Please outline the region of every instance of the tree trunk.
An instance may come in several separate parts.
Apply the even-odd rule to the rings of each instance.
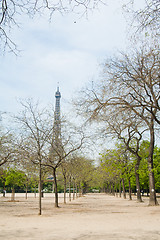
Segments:
[[[73,179],[73,201],[75,198],[75,184]]]
[[[15,201],[15,191],[14,187],[12,188],[11,201]]]
[[[121,199],[121,179],[119,182],[119,196]]]
[[[122,178],[122,182],[123,190],[123,198],[126,199],[126,195],[124,182],[124,178]]]
[[[76,185],[76,199],[78,196],[78,191],[77,182]]]
[[[69,177],[69,201],[71,201],[71,177]]]
[[[140,157],[139,160],[138,158],[135,166],[135,170],[136,184],[137,197],[137,201],[140,202],[142,202],[141,193],[140,184],[139,180],[139,176],[138,169],[139,171]]]
[[[42,205],[41,202],[42,204],[41,200],[41,196],[42,186],[41,185],[42,175],[41,162],[40,163],[39,176],[39,215],[43,214],[42,213]]]
[[[25,199],[27,199],[28,187],[26,184],[26,190],[25,195]]]
[[[109,192],[111,195],[112,191],[112,184],[110,182],[109,187]]]
[[[34,193],[35,199],[36,197],[36,186],[35,184]]]
[[[79,197],[81,197],[81,187],[79,182]]]
[[[130,178],[128,179],[129,187],[129,200],[132,200],[131,187],[131,185]]]
[[[83,186],[81,186],[81,196],[83,196]]]
[[[58,204],[58,194],[57,183],[56,174],[56,170],[57,169],[53,168],[53,173],[54,181],[55,195],[55,207],[59,208],[57,207],[59,207]]]
[[[107,183],[106,189],[106,193],[109,193],[109,184]]]
[[[113,182],[112,184],[112,193],[114,197],[115,195],[115,186]]]
[[[115,188],[116,197],[118,197],[118,195],[117,184],[116,185],[116,190]]]
[[[66,205],[66,176],[64,176],[64,202]]]
[[[155,184],[153,168],[153,161],[154,145],[155,140],[154,137],[154,123],[153,116],[151,120],[150,131],[150,143],[149,150],[148,163],[149,179],[149,193],[150,191],[149,200],[149,205],[158,205],[158,203],[156,197]]]

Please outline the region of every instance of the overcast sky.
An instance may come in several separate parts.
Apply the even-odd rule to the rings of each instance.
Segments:
[[[114,53],[119,49],[125,48],[126,44],[126,23],[122,13],[121,5],[118,0],[114,0],[109,2],[108,6],[101,5],[98,10],[89,13],[88,19],[79,17],[78,15],[69,14],[68,16],[61,16],[59,13],[54,15],[51,23],[48,22],[47,18],[37,18],[30,20],[24,17],[21,28],[12,30],[12,38],[18,45],[22,51],[18,57],[11,54],[6,54],[0,57],[1,64],[0,65],[0,84],[1,88],[0,103],[0,111],[18,112],[17,99],[31,97],[39,100],[45,104],[55,101],[54,97],[58,81],[62,97],[62,106],[65,101],[70,100],[76,90],[80,89],[86,83],[93,78],[98,80],[98,75],[101,70],[100,65],[106,57]]]

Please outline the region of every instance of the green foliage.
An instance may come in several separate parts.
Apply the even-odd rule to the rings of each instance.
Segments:
[[[149,141],[145,141],[147,140],[143,141],[140,147],[140,149],[139,153],[142,158],[140,165],[139,172],[140,178],[140,182],[142,189],[149,189],[149,176],[148,167],[148,163],[147,159],[149,154],[149,148],[150,144]],[[155,180],[155,186],[156,190],[160,191],[160,148],[157,147],[157,145],[154,149],[153,162],[153,168]]]
[[[108,184],[113,184],[114,186],[118,186],[120,179],[125,178],[125,186],[128,190],[128,181],[130,180],[133,192],[136,188],[135,170],[134,169],[136,160],[135,156],[134,156],[126,151],[122,144],[118,144],[120,145],[116,145],[115,149],[107,150],[102,154],[100,156],[100,162],[99,166],[95,167],[92,161],[80,156],[75,156],[69,160],[65,166],[67,173],[67,179],[71,178],[77,185],[82,187],[85,190],[89,190],[96,189],[98,190],[106,188]],[[22,171],[14,169],[4,170],[1,167],[0,172],[0,186],[2,189],[5,185],[12,189],[17,188],[25,188],[27,186],[29,190],[37,186],[37,176],[35,172],[32,174],[28,171]],[[147,161],[149,150],[149,141],[143,141],[140,147],[139,153],[142,159],[140,163],[140,166],[138,171],[139,175],[141,188],[144,190],[148,190],[149,186],[148,167],[148,161]],[[155,147],[154,152],[154,167],[153,169],[155,177],[155,181],[156,191],[160,191],[160,148]],[[63,175],[61,171],[59,171],[58,176],[58,192],[63,192],[64,188],[63,183]],[[44,182],[43,188],[50,192],[52,191],[52,182]],[[45,175],[44,178],[45,181]]]
[[[154,151],[154,155],[153,156],[154,160],[153,164],[154,166],[153,165],[155,180],[155,185],[156,191],[157,189],[160,193],[160,148],[156,147],[155,147]]]
[[[130,179],[131,185],[133,192],[136,188],[136,182],[134,168],[136,160],[135,158],[136,157],[131,154],[129,154],[125,151],[124,150],[123,145],[116,145],[115,149],[108,150],[103,154],[101,154],[101,156],[100,161],[101,159],[100,168],[101,176],[104,176],[103,183],[100,179],[101,183],[101,186],[107,182],[110,183],[114,183],[116,184],[121,178],[125,178],[126,180]],[[148,164],[149,146],[150,145],[149,141],[144,140],[146,141],[143,141],[140,147],[139,154],[142,158],[140,164],[138,172],[139,174],[140,184],[142,189],[148,191],[149,187],[149,179]],[[160,148],[156,147],[155,146],[153,160],[154,158],[153,164],[153,168],[155,179],[155,186],[157,191],[160,192]],[[128,187],[128,181],[125,181],[125,185],[127,189]]]
[[[134,173],[133,174],[134,164],[134,158],[131,154],[127,152],[125,146],[124,148],[123,144],[117,144],[115,149],[109,150],[108,150],[103,154],[101,154],[101,165],[102,171],[106,173],[106,177],[105,181],[109,183],[113,183],[116,184],[123,178],[127,180],[131,179]]]
[[[10,186],[13,190],[14,189],[17,187],[23,187],[25,183],[26,179],[26,177],[24,173],[24,172],[14,169],[11,169],[7,172],[5,184],[6,186]]]
[[[93,161],[84,157],[74,155],[70,160],[69,160],[67,168],[68,174],[69,172],[68,176],[70,176],[74,179],[77,184],[84,188],[85,188],[91,184],[93,177],[94,168]]]
[[[140,148],[139,153],[143,160],[144,158],[147,159],[148,158],[149,152],[149,145],[150,145],[149,141],[145,140],[144,140],[141,145]]]
[[[149,189],[149,179],[148,175],[149,177],[148,168],[148,163],[146,158],[142,158],[141,162],[140,163],[139,172],[139,176],[141,188],[145,190]],[[144,152],[144,149],[143,150]]]

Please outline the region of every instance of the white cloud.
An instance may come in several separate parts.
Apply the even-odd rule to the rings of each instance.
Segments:
[[[17,29],[13,34],[14,37],[19,46],[23,50],[20,57],[16,58],[15,56],[7,55],[3,59],[1,56],[1,77],[0,81],[2,94],[1,97],[0,109],[5,109],[11,111],[17,111],[17,106],[14,100],[17,97],[34,97],[42,99],[42,101],[47,102],[54,100],[54,93],[59,81],[62,96],[69,99],[71,94],[75,91],[76,88],[79,88],[91,78],[99,72],[98,65],[105,57],[107,55],[113,52],[117,48],[122,48],[125,44],[125,23],[118,4],[119,0],[115,0],[110,6],[102,6],[99,11],[96,10],[89,14],[89,19],[80,18],[76,15],[71,14],[68,16],[63,17],[57,14],[53,17],[53,21],[49,24],[46,19],[38,18],[29,21],[28,19],[24,18],[23,23],[23,29]]]

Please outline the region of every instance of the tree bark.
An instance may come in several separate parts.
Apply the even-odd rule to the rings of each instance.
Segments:
[[[119,196],[121,199],[121,179],[119,182]]]
[[[138,171],[139,169],[140,159],[137,159],[136,165],[135,166],[135,170],[136,184],[137,197],[137,201],[140,202],[142,202],[141,193],[141,191],[139,179],[139,175]]]
[[[58,204],[58,194],[57,183],[56,174],[56,170],[57,169],[53,168],[53,174],[54,180],[55,194],[55,207],[59,208],[57,207],[59,207]]]
[[[154,144],[154,140],[155,142],[154,135],[154,125],[153,120],[152,118],[150,129],[150,143],[149,150],[148,163],[149,179],[149,194],[150,192],[149,199],[149,205],[155,206],[153,205],[158,205],[158,203],[156,197],[155,184],[153,168],[153,160]]]
[[[64,202],[66,205],[66,176],[64,176]]]
[[[15,191],[14,187],[12,188],[11,201],[15,201]]]
[[[71,177],[69,177],[69,201],[71,201]]]
[[[126,199],[126,195],[124,182],[124,178],[122,178],[122,182],[123,190],[123,198]]]
[[[81,190],[81,186],[79,182],[79,196],[80,198],[82,193]]]
[[[109,187],[109,192],[111,195],[112,191],[112,184],[110,182]]]
[[[35,199],[36,197],[36,186],[35,184],[34,193]]]
[[[53,182],[52,188],[53,194],[55,192],[54,187],[54,179]]]
[[[83,190],[83,186],[81,186],[81,195],[82,197],[84,193]]]
[[[41,200],[41,196],[42,186],[41,185],[42,175],[41,162],[40,163],[39,176],[39,215],[43,214],[42,213],[42,205],[41,202],[42,204]]]
[[[112,193],[114,197],[115,195],[115,188],[113,187],[115,187],[113,182],[112,185]]]
[[[73,201],[75,198],[75,183],[73,179]]]
[[[76,198],[78,198],[78,191],[77,182],[76,185]]]
[[[115,194],[116,192],[116,197],[118,197],[118,194],[117,185],[116,183],[116,187]]]
[[[106,192],[107,193],[109,193],[109,183],[107,183]]]
[[[132,196],[131,187],[130,177],[128,180],[129,186],[129,200],[132,200]]]
[[[25,199],[27,199],[28,187],[26,184],[26,190],[25,195]]]

